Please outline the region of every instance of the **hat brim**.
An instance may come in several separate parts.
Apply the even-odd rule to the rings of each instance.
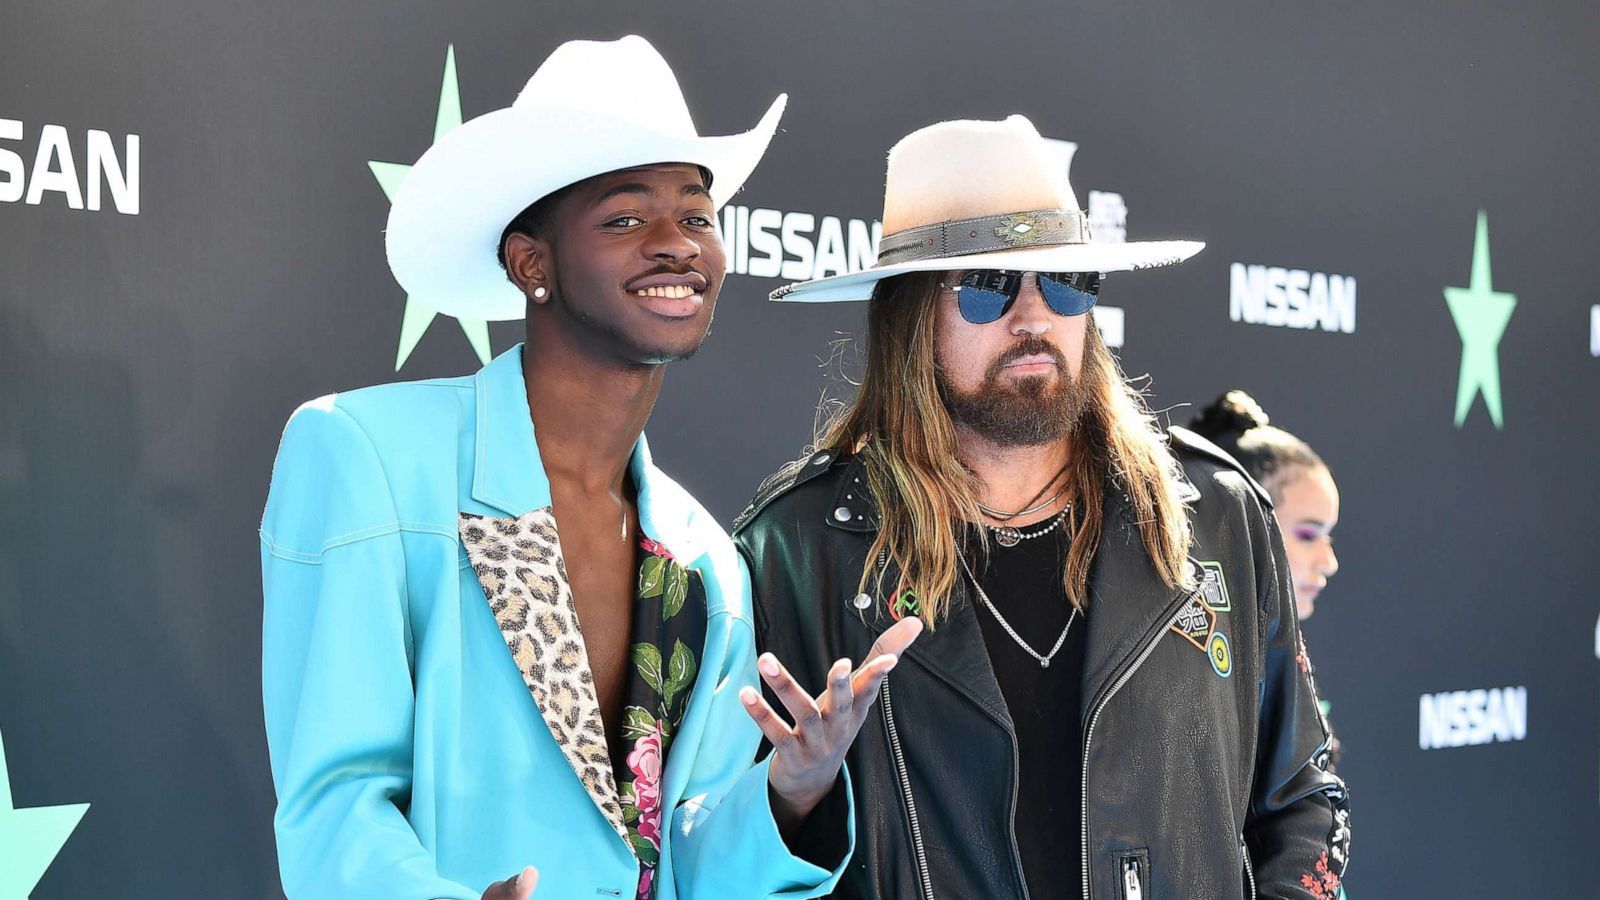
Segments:
[[[1019,248],[967,255],[928,259],[870,268],[860,271],[791,284],[773,291],[769,299],[788,302],[838,302],[868,300],[878,281],[897,275],[915,272],[984,268],[998,268],[1025,271],[1068,272],[1114,272],[1161,267],[1186,261],[1205,247],[1203,242],[1179,240],[1123,243],[1095,243]]]
[[[429,148],[411,169],[396,193],[387,222],[386,247],[391,271],[413,301],[458,318],[498,321],[524,318],[527,298],[507,279],[497,260],[497,244],[507,224],[530,204],[566,186],[607,172],[660,163],[686,163],[706,167],[712,174],[711,199],[718,209],[745,183],[765,153],[786,104],[786,95],[779,95],[754,129],[737,135],[704,137],[668,135],[627,121],[578,110],[505,108],[480,116],[452,130]]]

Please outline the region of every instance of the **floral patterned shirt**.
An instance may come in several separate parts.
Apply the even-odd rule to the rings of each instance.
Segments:
[[[630,839],[641,866],[636,900],[650,900],[654,895],[654,875],[659,863],[661,834],[668,811],[661,809],[662,779],[672,742],[688,706],[707,632],[706,595],[699,573],[678,563],[664,546],[642,534],[638,550],[639,576],[630,641],[630,661],[625,689],[626,704],[611,755],[624,817]]]

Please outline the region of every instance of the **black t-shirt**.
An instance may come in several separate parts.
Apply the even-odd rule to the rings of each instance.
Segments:
[[[976,595],[974,605],[994,671],[1016,729],[1020,768],[1014,828],[1028,889],[1033,900],[1081,897],[1082,749],[1081,742],[1082,678],[1087,632],[1084,613],[1079,613],[1064,643],[1046,668],[1016,643]],[[969,562],[986,595],[1018,635],[1037,653],[1048,656],[1072,613],[1063,582],[1069,536],[1061,529],[1005,548],[991,538],[986,560],[970,541]],[[1037,531],[1042,525],[1022,529],[1025,533]]]

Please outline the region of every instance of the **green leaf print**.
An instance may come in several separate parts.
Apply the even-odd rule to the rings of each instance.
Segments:
[[[667,559],[652,555],[648,555],[641,566],[640,573],[639,596],[644,599],[659,596],[664,590],[669,571],[673,568]]]
[[[647,709],[635,706],[629,706],[625,708],[621,728],[623,738],[630,740],[637,740],[655,733],[657,728],[656,720]]]
[[[649,687],[658,694],[663,693],[662,668],[663,661],[660,650],[652,644],[641,643],[634,645],[632,652],[632,661],[638,673]]]
[[[665,705],[671,708],[675,696],[691,686],[694,680],[697,667],[693,654],[680,639],[674,642],[672,654],[668,662],[662,693]]]
[[[663,605],[663,619],[670,619],[681,611],[687,598],[689,575],[688,570],[673,563],[670,567],[670,573],[667,577]]]
[[[655,846],[646,838],[635,831],[630,831],[630,839],[641,863],[650,866],[656,866],[659,862],[659,853]]]

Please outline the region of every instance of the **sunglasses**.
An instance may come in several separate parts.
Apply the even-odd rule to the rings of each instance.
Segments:
[[[956,293],[960,313],[967,322],[974,324],[987,324],[999,320],[1014,305],[1025,279],[1027,272],[993,269],[970,270],[956,285],[942,285]],[[1075,272],[1059,273],[1037,272],[1037,279],[1040,291],[1047,306],[1058,315],[1077,316],[1085,314],[1095,305],[1102,276],[1097,272]]]

